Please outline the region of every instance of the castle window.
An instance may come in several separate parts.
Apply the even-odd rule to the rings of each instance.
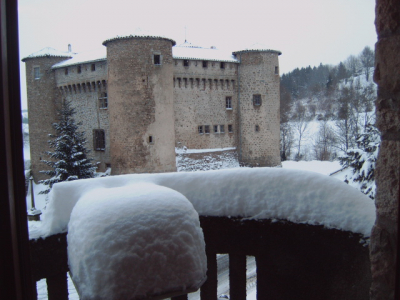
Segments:
[[[68,75],[68,68],[69,67],[65,68],[65,75]]]
[[[277,66],[275,66],[275,75],[279,75],[279,67]]]
[[[95,64],[91,64],[91,71],[95,71],[96,69]]]
[[[198,127],[198,132],[199,134],[203,134],[203,126],[201,125],[199,126]]]
[[[78,74],[81,73],[81,66],[77,66],[77,72]]]
[[[258,132],[260,131],[260,129],[259,125],[255,125],[255,131]]]
[[[107,109],[108,107],[108,101],[107,94],[106,92],[102,92],[99,98],[99,108],[102,109]]]
[[[33,71],[34,75],[34,79],[40,79],[40,67],[34,67],[33,69],[34,73]]]
[[[232,110],[232,97],[226,97],[226,109],[228,110]]]
[[[161,55],[157,54],[155,54],[154,53],[153,58],[154,65],[161,65]]]
[[[228,125],[228,131],[229,133],[233,133],[233,127],[230,123],[230,125]]]
[[[148,139],[148,143],[150,144],[154,144],[154,141],[153,136],[149,136]]]
[[[218,125],[214,125],[213,128],[214,126],[214,133],[218,133]]]
[[[93,136],[94,142],[93,140],[94,150],[99,151],[104,151],[105,149],[105,131],[102,129],[94,129],[93,132]]]
[[[225,132],[224,129],[224,125],[220,125],[220,133],[224,133]]]
[[[225,68],[225,62],[220,62],[220,68],[223,69]]]
[[[209,125],[205,125],[205,134],[209,134],[210,132],[210,126]]]
[[[189,60],[183,60],[183,66],[188,67],[189,65]]]
[[[261,96],[260,94],[257,94],[253,95],[253,105],[256,106],[260,106],[261,104]]]
[[[208,66],[208,62],[206,61],[202,61],[202,64],[203,68],[207,68]]]

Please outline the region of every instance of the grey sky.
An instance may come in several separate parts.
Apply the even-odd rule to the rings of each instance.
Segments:
[[[58,50],[67,51],[67,45],[71,43],[73,52],[83,52],[102,47],[101,43],[107,38],[132,32],[138,27],[162,34],[176,40],[177,44],[184,43],[186,26],[187,40],[194,44],[207,47],[212,46],[233,51],[244,49],[255,43],[261,43],[269,48],[282,51],[280,58],[280,73],[288,72],[297,67],[303,67],[323,64],[335,64],[353,54],[357,55],[367,45],[373,48],[376,41],[374,22],[375,0],[254,0],[238,1],[212,0],[193,1],[189,0],[150,0],[144,1],[116,0],[19,0],[20,58],[24,57],[45,47],[52,47]],[[25,68],[22,62],[22,107],[26,108]]]

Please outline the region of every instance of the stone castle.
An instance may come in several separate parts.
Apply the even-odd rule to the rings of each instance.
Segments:
[[[92,157],[99,162],[99,171],[111,167],[114,174],[153,172],[176,172],[175,147],[185,147],[192,149],[236,148],[240,164],[254,166],[275,166],[280,164],[279,145],[280,120],[279,91],[280,82],[278,57],[281,52],[257,46],[231,53],[219,50],[214,47],[208,48],[196,47],[187,42],[177,47],[174,40],[161,36],[135,34],[112,38],[103,42],[106,52],[86,55],[72,53],[70,47],[68,53],[46,48],[23,59],[26,64],[26,71],[32,171],[36,180],[44,178],[39,172],[45,168],[42,159],[48,159],[44,152],[48,149],[48,134],[54,131],[51,126],[57,119],[57,110],[63,101],[71,101],[77,112],[75,119],[83,124],[80,129],[85,131]]]

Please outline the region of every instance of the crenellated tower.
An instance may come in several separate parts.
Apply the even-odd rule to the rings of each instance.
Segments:
[[[102,43],[107,47],[108,79],[109,116],[110,128],[110,147],[112,171],[113,174],[168,172],[176,171],[175,154],[175,142],[173,96],[173,66],[172,47],[176,42],[165,37],[140,35],[131,35],[129,36],[112,38]]]
[[[278,56],[282,53],[275,50],[269,50],[259,46],[255,46],[250,49],[234,52],[240,63],[238,67],[238,112],[239,126],[238,149],[239,159],[242,164],[252,166],[275,166],[280,165],[279,143],[280,135],[280,90],[279,63]]]
[[[49,134],[55,132],[51,125],[57,121],[57,110],[62,99],[56,85],[55,75],[52,69],[53,64],[63,61],[72,57],[71,53],[58,51],[52,48],[45,48],[22,59],[25,64],[26,70],[27,92],[29,119],[30,150],[31,156],[31,169],[35,182],[49,177],[38,172],[48,168],[41,160],[48,159],[45,152],[49,150],[48,139],[49,141]]]

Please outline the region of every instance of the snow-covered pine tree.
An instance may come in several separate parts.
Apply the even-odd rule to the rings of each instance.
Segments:
[[[344,168],[348,167],[352,168],[353,175],[349,178],[345,178],[347,182],[351,181],[353,183],[357,184],[359,188],[364,194],[368,195],[371,199],[375,199],[375,165],[379,151],[380,141],[380,134],[378,130],[374,125],[368,124],[366,127],[365,131],[357,140],[357,148],[348,149],[345,155],[339,158],[341,164]]]
[[[91,163],[92,159],[87,158],[88,151],[85,146],[86,140],[83,132],[79,132],[78,129],[81,123],[75,123],[73,116],[76,112],[71,106],[70,102],[64,101],[61,108],[58,112],[58,123],[53,123],[52,126],[56,131],[56,135],[50,134],[48,135],[52,139],[48,141],[50,147],[54,151],[47,151],[46,154],[52,159],[42,161],[52,168],[51,170],[40,171],[52,178],[44,180],[38,182],[48,185],[48,189],[40,193],[48,194],[55,183],[65,181],[69,181],[86,178],[90,178],[94,177],[96,166]]]

